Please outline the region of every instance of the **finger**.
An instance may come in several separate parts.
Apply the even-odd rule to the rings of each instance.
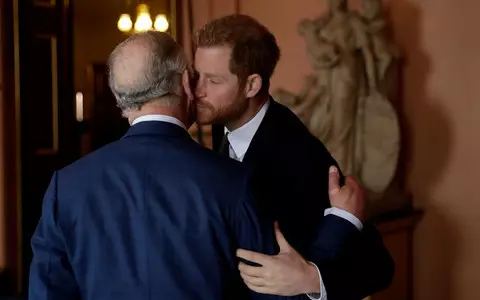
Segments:
[[[263,266],[267,264],[271,261],[272,258],[270,256],[263,254],[247,250],[242,249],[238,249],[236,255],[237,253],[237,257],[245,259],[245,260],[259,264]]]
[[[246,282],[245,283],[249,289],[261,294],[278,294],[273,289],[273,287],[259,286],[252,285]]]
[[[275,232],[276,239],[280,249],[280,252],[288,252],[291,248],[291,247],[280,230],[277,220],[274,224]]]
[[[350,176],[346,176],[345,180],[345,184],[346,186],[350,186],[354,188],[354,189],[358,189],[356,188],[360,187],[359,184],[354,177],[349,175]]]
[[[360,184],[358,182],[353,176],[347,176],[345,180],[345,187],[349,189],[353,195],[354,195],[358,198],[363,198],[364,196],[364,190]]]
[[[264,278],[260,277],[253,277],[240,273],[242,274],[240,274],[244,282],[248,285],[254,286],[257,287],[263,287],[268,286],[268,284]]]
[[[340,191],[339,178],[340,178],[338,169],[334,166],[331,166],[329,169],[329,196],[331,197],[335,195]]]
[[[240,262],[238,267],[240,272],[248,276],[255,277],[263,277],[263,268],[261,267],[250,266],[242,262]]]

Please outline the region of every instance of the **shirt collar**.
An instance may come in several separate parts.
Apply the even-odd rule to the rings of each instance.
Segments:
[[[132,126],[136,124],[141,122],[152,121],[160,121],[174,124],[181,127],[186,130],[188,131],[186,127],[181,121],[174,117],[165,115],[157,114],[151,114],[147,115],[141,116],[137,118],[132,122]]]
[[[269,99],[261,108],[257,113],[252,119],[242,126],[230,132],[225,126],[225,133],[228,133],[228,139],[231,147],[235,154],[237,158],[242,159],[246,153],[254,136],[260,125],[267,111],[270,104]]]

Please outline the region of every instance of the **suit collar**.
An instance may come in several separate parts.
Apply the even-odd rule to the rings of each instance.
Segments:
[[[187,130],[186,126],[178,119],[172,116],[159,114],[148,114],[150,115],[146,115],[138,117],[132,122],[132,125],[139,124],[137,123],[148,121],[161,121],[170,123],[175,124],[181,127],[186,130]]]
[[[123,137],[124,138],[134,136],[142,136],[148,135],[165,136],[190,137],[189,133],[183,128],[176,124],[164,121],[152,120],[150,121],[143,121],[131,126],[127,132]]]
[[[269,151],[274,145],[273,141],[275,141],[278,133],[283,129],[275,127],[279,125],[279,123],[274,121],[278,113],[278,109],[282,106],[274,100],[273,97],[270,97],[270,103],[263,119],[255,134],[252,139],[244,157],[244,162],[248,162],[256,156],[260,152]]]

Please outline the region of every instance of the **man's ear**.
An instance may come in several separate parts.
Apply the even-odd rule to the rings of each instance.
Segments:
[[[191,85],[189,71],[187,70],[186,69],[182,75],[182,82],[185,93],[186,94],[188,99],[191,100],[192,100],[194,96],[193,97],[192,87]]]
[[[245,94],[246,98],[252,98],[256,96],[259,92],[262,86],[262,78],[257,74],[253,74],[249,76],[248,76],[246,80],[245,89]]]

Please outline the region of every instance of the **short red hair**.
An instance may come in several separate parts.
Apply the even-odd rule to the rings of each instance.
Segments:
[[[280,50],[274,36],[266,27],[250,16],[239,14],[233,14],[209,22],[195,34],[195,38],[194,43],[195,47],[230,46],[232,50],[229,68],[231,73],[236,75],[242,83],[249,75],[258,74],[262,79],[261,94],[268,94],[270,80],[280,56]]]

